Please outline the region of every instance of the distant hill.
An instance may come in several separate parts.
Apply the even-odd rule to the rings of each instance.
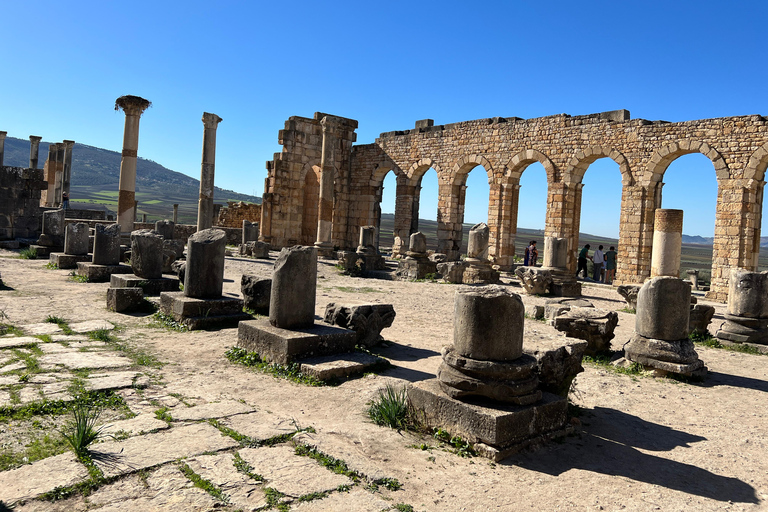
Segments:
[[[147,213],[149,221],[172,217],[173,204],[179,204],[179,221],[183,223],[193,223],[196,219],[199,194],[199,181],[186,175],[169,169],[151,160],[138,158],[137,164],[136,195],[139,202],[139,214]],[[71,199],[74,207],[86,208],[88,204],[101,204],[116,212],[121,154],[118,152],[76,143],[73,149]],[[7,137],[5,141],[4,156],[4,165],[26,167],[29,163],[29,140]],[[221,203],[228,201],[261,202],[261,198],[216,187],[214,191],[214,202]],[[48,153],[49,142],[40,142],[39,167],[42,168]]]

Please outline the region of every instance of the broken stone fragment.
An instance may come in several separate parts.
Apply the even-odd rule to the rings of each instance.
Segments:
[[[381,304],[346,306],[330,302],[326,307],[324,318],[324,322],[355,331],[357,335],[357,343],[365,347],[371,347],[377,344],[382,340],[381,333],[383,329],[391,326],[396,315],[393,305],[389,304]]]

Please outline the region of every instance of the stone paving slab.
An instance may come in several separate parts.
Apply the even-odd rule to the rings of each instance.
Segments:
[[[126,357],[118,355],[107,355],[97,352],[83,352],[75,351],[73,352],[66,352],[49,354],[45,354],[39,358],[40,367],[44,369],[55,369],[57,365],[62,365],[72,369],[95,368],[93,369],[128,367],[133,365],[133,361]]]
[[[108,390],[125,388],[134,386],[139,387],[146,387],[149,383],[149,377],[138,372],[132,371],[125,371],[123,372],[117,372],[98,374],[91,374],[85,382],[86,388],[96,391],[103,390]]]
[[[344,511],[367,512],[381,512],[386,510],[390,510],[393,505],[391,501],[387,501],[368,491],[357,488],[347,492],[336,492],[332,493],[327,497],[322,499],[299,503],[291,506],[291,511],[308,512],[333,512]]]
[[[59,487],[74,485],[88,477],[88,472],[84,465],[78,462],[73,453],[65,453],[56,456],[43,459],[32,464],[8,471],[0,472],[0,500],[6,505],[11,505],[21,500],[28,500]]]
[[[63,334],[63,330],[55,323],[44,322],[44,323],[31,324],[20,326],[20,329],[28,334],[33,335],[44,335]]]
[[[82,349],[92,350],[99,349],[108,349],[109,347],[106,343],[98,341],[79,341],[77,342],[72,342],[65,345],[58,343],[44,343],[40,342],[38,346],[43,353],[45,354],[80,351]]]
[[[254,468],[253,472],[266,478],[265,486],[273,488],[293,498],[297,498],[303,495],[319,492],[333,491],[342,485],[351,485],[355,483],[348,477],[334,473],[322,467],[312,458],[295,455],[293,446],[279,445],[274,447],[250,448],[244,448],[239,451],[240,456]]]
[[[103,432],[108,435],[113,435],[120,431],[126,432],[129,436],[133,436],[158,430],[164,430],[169,428],[169,425],[164,421],[157,419],[154,414],[146,413],[126,420],[122,420],[110,423],[104,426]]]
[[[13,371],[25,369],[27,364],[22,361],[17,362],[0,368],[0,372],[5,373]]]
[[[289,434],[296,432],[297,428],[293,420],[263,413],[262,412],[253,413],[235,416],[223,419],[221,423],[239,433],[258,441],[263,441],[280,435]]]
[[[150,473],[144,482],[140,482],[137,477],[124,478],[97,490],[88,497],[88,510],[96,509],[100,512],[172,512],[213,511],[222,505],[217,500],[201,489],[195,488],[193,483],[186,478],[174,464],[161,467]]]
[[[188,457],[207,452],[213,452],[235,447],[239,444],[231,438],[221,434],[219,430],[205,422],[173,428],[167,431],[131,438],[124,441],[113,441],[93,446],[92,457],[106,477],[118,476],[173,461],[179,458]]]
[[[107,330],[112,330],[115,328],[114,324],[104,320],[92,320],[71,324],[69,326],[71,330],[76,333],[84,333],[102,329]]]
[[[253,511],[266,506],[267,502],[261,483],[242,473],[238,472],[234,465],[234,456],[229,453],[211,455],[203,455],[188,459],[185,462],[192,470],[203,478],[210,481],[230,497],[230,505],[235,509]]]
[[[4,376],[0,376],[0,386],[6,386],[10,385],[19,384],[20,383],[18,375],[2,375]]]
[[[50,336],[52,341],[57,342],[70,342],[87,341],[89,340],[88,336],[77,334],[73,335],[61,334],[54,334]]]
[[[192,407],[179,406],[173,409],[170,413],[174,421],[194,421],[211,418],[218,418],[253,412],[253,408],[240,402],[232,400],[224,400],[226,401],[203,404]]]
[[[23,336],[19,337],[0,338],[0,349],[20,347],[25,345],[34,344],[42,344],[43,342],[38,338],[30,336]]]
[[[302,432],[293,437],[294,443],[316,448],[320,452],[346,462],[349,468],[365,475],[372,481],[383,479],[388,477],[384,470],[371,459],[372,454],[366,452],[366,445],[373,446],[382,439],[366,439],[362,438],[351,439],[341,432],[319,433]]]

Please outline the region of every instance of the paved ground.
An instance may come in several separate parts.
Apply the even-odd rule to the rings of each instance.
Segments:
[[[434,438],[377,427],[365,415],[366,404],[388,383],[404,384],[434,377],[442,345],[451,344],[454,285],[367,280],[340,276],[331,264],[320,264],[316,312],[321,315],[326,303],[393,303],[398,314],[379,352],[394,364],[392,369],[331,387],[308,387],[230,363],[223,354],[236,343],[236,329],[183,333],[155,327],[147,315],[121,315],[105,310],[106,284],[73,282],[66,271],[44,269],[45,262],[15,259],[12,252],[0,251],[0,273],[6,285],[0,292],[1,321],[20,329],[0,338],[0,406],[6,419],[12,410],[30,412],[0,423],[0,460],[7,469],[0,472],[0,501],[21,511],[140,510],[353,510],[358,511],[413,510],[759,510],[768,499],[768,423],[768,357],[700,347],[698,351],[712,372],[705,383],[693,385],[665,379],[623,375],[593,364],[577,378],[571,398],[581,409],[577,435],[534,452],[519,454],[497,464],[478,458],[462,458]],[[43,410],[41,404],[67,403],[90,392],[87,396],[114,397],[100,419],[112,436],[92,445],[92,467],[87,467],[65,447],[58,432],[69,416]],[[227,257],[225,291],[237,293],[243,272],[269,277],[272,262]],[[585,295],[599,307],[619,309],[626,305],[609,287],[585,287]],[[621,311],[614,348],[619,350],[631,332],[635,316]],[[557,334],[548,324],[526,320],[526,333]],[[342,462],[347,471],[334,472],[321,462]],[[524,302],[542,304],[544,298],[524,296]],[[45,321],[48,316],[60,317],[63,327]],[[54,494],[70,496],[50,502]]]

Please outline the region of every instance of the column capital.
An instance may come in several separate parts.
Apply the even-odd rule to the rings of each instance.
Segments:
[[[75,142],[76,141],[70,140],[65,140],[61,143],[68,149],[70,149],[74,146]]]
[[[116,99],[115,104],[115,110],[123,110],[126,115],[136,115],[141,116],[144,111],[152,105],[150,101],[137,96],[125,95]]]
[[[29,137],[29,141],[38,143],[42,140],[42,136],[38,136],[30,135]]]
[[[216,129],[218,124],[223,120],[217,115],[212,113],[204,112],[202,117],[202,121],[206,129]]]
[[[7,133],[6,131],[0,131],[0,139],[4,139],[6,137]]]

